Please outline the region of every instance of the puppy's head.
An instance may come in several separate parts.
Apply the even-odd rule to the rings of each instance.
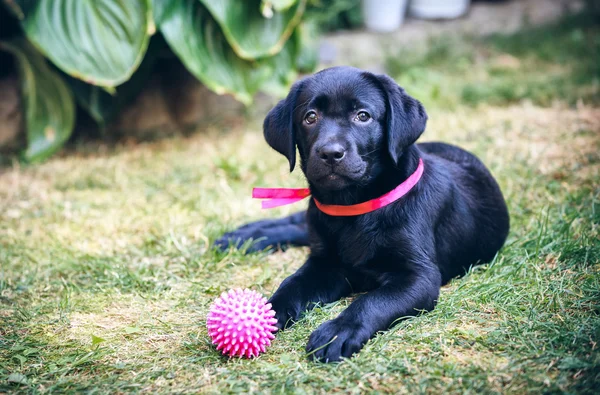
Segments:
[[[298,82],[292,87],[289,95],[270,111],[264,122],[264,136],[269,145],[288,159],[290,164],[290,172],[294,169],[296,161],[296,145],[300,154],[302,170],[310,183],[317,188],[330,191],[341,190],[350,186],[366,186],[388,166],[395,166],[406,148],[415,142],[425,129],[427,116],[421,104],[411,97],[390,78],[384,75],[378,75],[348,67],[337,67],[324,70]]]

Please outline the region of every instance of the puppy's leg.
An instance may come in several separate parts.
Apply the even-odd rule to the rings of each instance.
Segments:
[[[350,294],[352,290],[349,282],[340,268],[334,267],[330,263],[319,258],[310,257],[298,271],[284,280],[278,289],[270,299],[278,321],[277,325],[281,330],[289,326],[298,319],[302,312],[312,309],[316,303],[329,303]]]
[[[307,351],[312,359],[324,362],[330,362],[339,361],[342,356],[348,358],[360,350],[367,341],[379,331],[388,329],[391,324],[399,318],[418,314],[422,310],[432,310],[438,297],[441,284],[441,276],[437,268],[432,268],[426,273],[421,272],[408,280],[405,276],[398,275],[389,277],[382,286],[358,298],[344,311],[335,319],[324,323],[310,335],[307,347]]]
[[[309,242],[306,221],[306,212],[299,212],[289,216],[279,219],[273,219],[257,221],[244,225],[233,231],[226,233],[220,238],[216,240],[214,244],[217,249],[224,250],[231,246],[238,248],[248,240],[252,240],[256,241],[246,250],[247,253],[265,250],[270,247],[274,250],[278,248],[286,249],[289,246],[307,246]]]

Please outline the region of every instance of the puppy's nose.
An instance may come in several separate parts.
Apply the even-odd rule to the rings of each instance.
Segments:
[[[338,143],[329,143],[320,148],[318,152],[319,157],[328,164],[332,165],[340,162],[345,156],[346,151],[342,145]]]

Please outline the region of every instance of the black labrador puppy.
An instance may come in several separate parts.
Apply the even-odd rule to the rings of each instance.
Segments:
[[[264,122],[264,136],[269,145],[288,159],[291,171],[295,168],[297,147],[300,157],[300,166],[307,179],[312,195],[306,214],[298,213],[284,219],[255,222],[225,235],[216,244],[222,247],[252,238],[263,238],[255,248],[279,245],[310,245],[310,254],[305,264],[295,273],[286,279],[270,299],[281,330],[297,320],[303,312],[318,303],[329,303],[354,293],[362,293],[336,318],[321,325],[309,338],[307,349],[313,359],[329,362],[353,355],[378,331],[386,330],[399,319],[433,309],[441,286],[473,265],[492,260],[505,241],[509,228],[509,215],[501,191],[491,174],[475,156],[457,147],[441,143],[414,144],[426,127],[427,116],[421,103],[410,96],[390,78],[348,67],[338,67],[325,70],[295,83],[287,97],[271,110]],[[423,172],[419,181],[402,197],[382,207],[359,215],[341,216],[326,214],[316,205],[354,205],[380,197],[393,190],[417,171],[421,159]]]

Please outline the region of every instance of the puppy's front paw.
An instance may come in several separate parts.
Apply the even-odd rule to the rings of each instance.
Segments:
[[[311,334],[306,349],[310,358],[316,361],[327,362],[338,362],[342,357],[349,358],[360,350],[369,339],[371,337],[371,333],[360,325],[352,323],[346,322],[342,319],[338,318],[333,320],[325,322]]]
[[[272,305],[273,310],[276,312],[275,318],[277,319],[277,327],[281,330],[291,326],[300,316],[303,310],[302,301],[297,297],[277,292],[269,301]]]

